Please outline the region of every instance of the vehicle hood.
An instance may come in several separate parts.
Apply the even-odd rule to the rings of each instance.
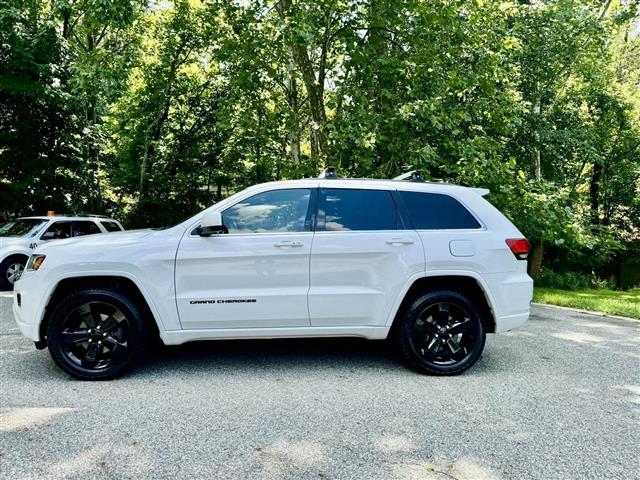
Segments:
[[[61,240],[53,240],[43,244],[36,249],[37,253],[61,249],[84,249],[88,247],[100,249],[109,249],[136,243],[156,232],[148,228],[141,230],[132,230],[128,231],[88,235],[84,236]]]
[[[7,251],[13,247],[25,245],[25,237],[0,237],[0,254],[5,251]]]
[[[0,246],[9,245],[20,244],[24,243],[25,239],[25,237],[6,237],[0,236]]]

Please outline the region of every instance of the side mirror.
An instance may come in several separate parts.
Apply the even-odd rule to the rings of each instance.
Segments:
[[[217,211],[208,211],[202,219],[201,224],[197,229],[197,234],[203,237],[206,237],[218,234],[228,234],[228,229],[223,224],[222,217],[221,213]]]

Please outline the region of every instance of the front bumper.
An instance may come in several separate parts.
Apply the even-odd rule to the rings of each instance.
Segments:
[[[32,272],[25,272],[20,279],[14,286],[14,296],[12,309],[16,323],[22,334],[35,342],[40,342],[42,339],[40,333],[41,316],[43,299],[42,294],[35,293],[43,291],[35,285],[37,281]]]

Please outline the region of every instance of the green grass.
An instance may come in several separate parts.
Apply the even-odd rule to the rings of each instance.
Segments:
[[[565,290],[536,287],[534,291],[534,302],[550,304],[606,313],[640,319],[640,289],[635,289],[627,291],[615,291],[603,289],[592,289],[571,291]]]

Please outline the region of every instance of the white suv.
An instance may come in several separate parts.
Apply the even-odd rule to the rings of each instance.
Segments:
[[[26,263],[33,250],[40,244],[51,240],[68,238],[93,234],[124,230],[119,222],[104,216],[40,216],[17,218],[0,227],[0,290],[10,290],[23,271]]]
[[[256,338],[357,336],[372,339],[395,338],[406,361],[418,371],[441,375],[457,374],[471,367],[482,354],[486,333],[500,333],[522,325],[528,320],[533,283],[525,271],[529,245],[520,232],[482,196],[488,191],[451,185],[385,180],[309,179],[257,185],[234,195],[174,227],[165,230],[130,232],[50,243],[37,249],[17,285],[13,308],[20,330],[40,348],[47,346],[58,367],[80,380],[115,378],[143,354],[156,335],[168,346],[198,340]]]

